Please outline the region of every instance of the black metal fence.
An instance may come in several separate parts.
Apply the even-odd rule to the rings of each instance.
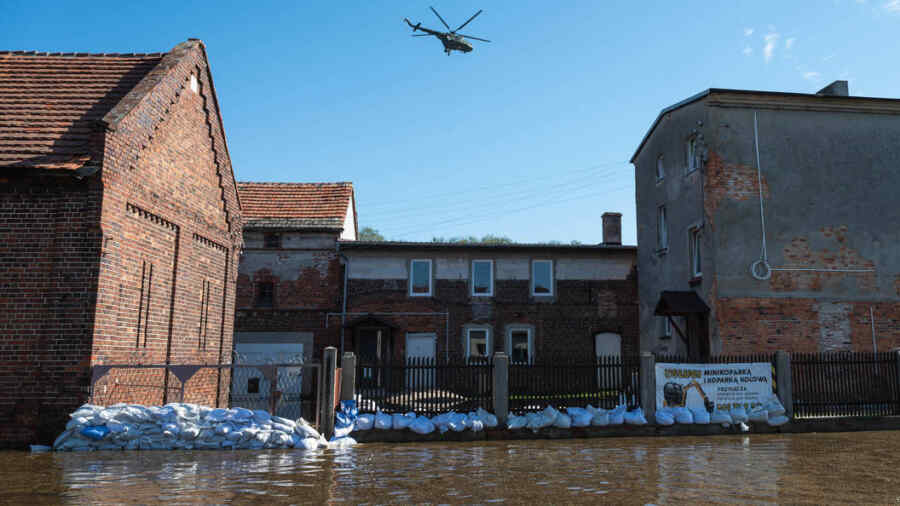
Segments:
[[[828,353],[791,353],[792,394],[795,418],[810,418],[900,415],[900,393],[896,352],[875,353],[869,352],[832,352]]]
[[[560,409],[568,407],[583,407],[589,404],[601,408],[610,409],[623,402],[632,407],[640,405],[640,361],[638,356],[569,357],[545,357],[531,363],[511,363],[509,367],[509,408],[511,412],[535,411],[550,406]]]
[[[665,355],[659,354],[655,355],[655,363],[690,363],[713,364],[750,363],[768,362],[774,365],[775,361],[775,353],[757,353],[755,354],[729,355],[718,355],[712,356],[702,359],[694,359],[684,355]],[[776,374],[773,368],[773,380]]]
[[[449,411],[466,412],[482,408],[492,412],[492,364],[490,359],[467,359],[460,357],[439,358],[421,357],[399,361],[395,360],[379,361],[362,358],[358,360],[356,374],[356,397],[360,411],[372,412],[378,410],[387,413],[402,413],[413,411],[419,414],[431,415]]]

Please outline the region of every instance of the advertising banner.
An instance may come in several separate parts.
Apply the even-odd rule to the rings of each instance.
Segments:
[[[739,407],[749,410],[766,403],[773,396],[772,367],[770,363],[702,364],[678,363],[657,363],[655,368],[656,384],[656,408],[685,406],[690,409],[704,409],[711,412],[715,409],[726,411]]]

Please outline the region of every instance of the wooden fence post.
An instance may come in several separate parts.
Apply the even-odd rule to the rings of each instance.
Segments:
[[[779,399],[785,409],[785,414],[789,419],[793,418],[792,380],[791,369],[791,359],[789,354],[782,350],[778,350],[775,355],[776,392]]]
[[[493,360],[493,370],[492,374],[493,380],[492,390],[493,394],[493,404],[494,414],[497,418],[500,424],[505,424],[508,418],[509,396],[509,356],[502,352],[494,353]]]
[[[645,352],[640,355],[640,384],[641,406],[645,416],[648,421],[652,421],[655,419],[656,399],[655,357],[652,353]]]
[[[322,392],[319,421],[320,425],[320,431],[325,438],[330,439],[334,433],[335,411],[335,393],[336,373],[337,351],[336,347],[326,347],[323,356],[323,379],[322,383],[319,387]]]
[[[341,369],[342,373],[341,385],[340,400],[355,400],[355,392],[356,358],[355,354],[351,352],[345,352],[342,357],[342,365]]]

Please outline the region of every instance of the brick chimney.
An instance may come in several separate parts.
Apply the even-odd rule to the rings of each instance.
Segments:
[[[849,88],[848,81],[844,80],[837,80],[818,91],[815,95],[826,96],[840,96],[845,97],[849,96]]]
[[[613,212],[607,212],[602,215],[603,240],[602,244],[607,245],[621,245],[621,213]]]

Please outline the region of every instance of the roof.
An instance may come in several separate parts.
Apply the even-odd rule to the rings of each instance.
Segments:
[[[343,229],[348,208],[353,202],[353,188],[351,182],[323,183],[290,183],[238,182],[238,189],[241,202],[245,228],[296,228],[334,230]]]
[[[664,291],[660,293],[660,298],[655,310],[655,315],[663,315],[680,316],[699,313],[706,313],[711,310],[704,301],[693,291]]]
[[[701,100],[713,94],[722,94],[741,95],[751,99],[748,106],[752,106],[752,95],[759,99],[786,98],[791,99],[815,99],[824,103],[857,103],[867,101],[876,101],[890,105],[891,112],[899,113],[900,99],[874,97],[827,95],[800,93],[714,88],[710,88],[662,109],[642,139],[630,160],[633,163],[663,117],[667,114],[680,108]],[[881,108],[873,108],[865,112],[889,112]]]
[[[339,241],[340,248],[346,250],[377,250],[381,249],[394,250],[420,250],[425,249],[448,250],[483,250],[516,251],[557,251],[561,252],[636,251],[637,246],[600,244],[596,245],[575,245],[535,243],[490,244],[480,243],[413,242],[394,241]]]
[[[163,57],[162,53],[138,54],[42,53],[41,52],[0,52],[0,168],[79,169],[100,156],[99,147],[91,145],[94,134],[101,130],[100,120],[150,72],[159,64]]]

